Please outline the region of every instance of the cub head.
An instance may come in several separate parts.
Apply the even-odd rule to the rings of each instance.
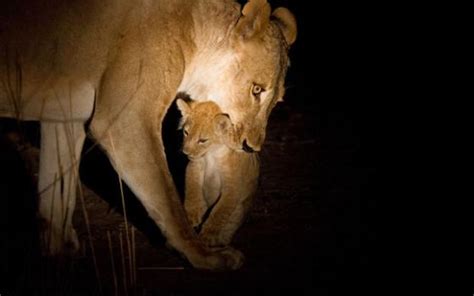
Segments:
[[[191,160],[199,158],[205,155],[206,153],[220,145],[225,145],[233,149],[238,149],[238,144],[234,138],[235,135],[233,126],[228,115],[222,112],[218,105],[211,101],[196,102],[194,101],[186,101],[182,99],[177,99],[177,105],[182,115],[180,126],[182,128],[184,136],[183,143],[183,153],[187,155]]]
[[[265,138],[267,122],[270,114],[277,102],[282,100],[285,91],[284,84],[286,74],[289,63],[288,52],[290,45],[294,43],[297,33],[295,17],[285,8],[278,8],[272,12],[270,6],[266,0],[249,0],[243,7],[229,29],[225,31],[226,37],[216,48],[207,50],[198,57],[196,64],[190,71],[192,78],[185,78],[185,87],[180,89],[187,93],[193,98],[207,98],[217,103],[224,113],[228,114],[235,127],[236,135],[240,144],[240,150],[251,152],[260,150]]]

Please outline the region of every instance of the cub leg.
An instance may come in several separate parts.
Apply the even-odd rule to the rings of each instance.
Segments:
[[[257,154],[246,154],[232,153],[227,155],[229,163],[238,163],[238,166],[225,166],[221,172],[222,182],[222,189],[221,196],[212,210],[209,216],[201,230],[200,237],[208,246],[226,246],[230,244],[235,233],[241,225],[252,204],[257,189],[259,176],[259,160]]]
[[[206,243],[209,246],[226,246],[230,244],[233,236],[242,223],[246,213],[247,213],[251,203],[251,198],[247,195],[242,196],[242,198],[231,191],[225,190],[206,221],[203,226],[199,235],[202,241]]]
[[[77,235],[72,225],[72,217],[75,206],[78,175],[78,168],[82,147],[85,137],[84,127],[82,122],[41,122],[41,143],[39,177],[38,185],[39,199],[39,216],[42,221],[41,238],[42,247],[44,255],[54,255],[65,252],[76,251],[79,247]]]
[[[242,224],[251,206],[253,198],[249,197],[237,201],[237,205],[235,206],[234,210],[223,224],[215,239],[215,243],[221,245],[229,245],[232,240],[234,235],[239,228]],[[211,241],[213,238],[207,238],[207,241]]]
[[[204,197],[203,190],[204,169],[200,162],[190,162],[187,167],[186,170],[185,198],[184,205],[187,216],[191,224],[194,228],[198,227],[202,223],[202,219],[208,208],[207,204]]]

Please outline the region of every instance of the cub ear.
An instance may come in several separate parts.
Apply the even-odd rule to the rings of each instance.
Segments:
[[[270,18],[271,9],[269,5],[266,0],[249,0],[245,5],[242,10],[242,15],[238,21],[236,28],[236,35],[245,39],[249,39],[256,36],[265,29],[269,22]]]
[[[221,136],[229,133],[231,129],[232,123],[228,114],[222,113],[217,115],[216,115],[214,119],[214,126],[216,134]]]
[[[181,113],[183,117],[187,117],[189,114],[191,110],[191,105],[190,107],[191,102],[189,102],[189,103],[182,99],[178,98],[176,102],[177,106]]]
[[[280,28],[283,34],[288,45],[289,46],[295,42],[297,34],[297,27],[296,20],[293,14],[287,9],[283,7],[279,7],[272,13],[272,17],[276,22]]]

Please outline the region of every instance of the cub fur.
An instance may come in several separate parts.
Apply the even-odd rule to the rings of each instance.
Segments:
[[[259,162],[257,153],[248,153],[237,151],[238,143],[236,143],[234,127],[228,115],[223,113],[217,104],[211,101],[197,102],[187,102],[179,98],[176,103],[183,116],[181,123],[184,135],[183,146],[183,151],[188,157],[190,161],[186,169],[185,210],[192,225],[197,228],[203,223],[199,234],[201,240],[210,246],[225,246],[230,244],[234,234],[241,224],[248,211],[257,188],[259,173]],[[204,216],[211,207],[212,209],[207,219],[203,222]]]

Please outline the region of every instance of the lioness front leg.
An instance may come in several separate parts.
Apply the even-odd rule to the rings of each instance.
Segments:
[[[41,146],[38,188],[39,192],[39,215],[41,220],[41,240],[43,253],[46,255],[54,255],[65,252],[72,251],[76,251],[79,247],[77,236],[72,224],[72,216],[75,208],[78,173],[78,164],[82,147],[85,137],[85,132],[82,122],[41,122]]]

